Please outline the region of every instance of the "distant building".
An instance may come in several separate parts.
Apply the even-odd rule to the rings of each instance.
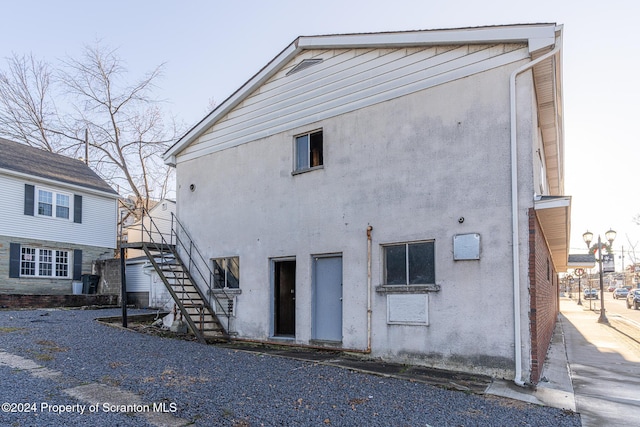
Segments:
[[[128,302],[143,307],[161,308],[173,301],[171,296],[147,257],[142,250],[128,248],[126,252],[126,285]],[[126,227],[125,232],[126,240],[130,242],[140,242],[146,239],[153,239],[160,242],[163,236],[168,243],[171,239],[172,217],[176,211],[176,201],[164,199],[153,203],[153,207],[137,221]]]
[[[569,254],[567,267],[572,268],[595,268],[595,258],[594,254]]]

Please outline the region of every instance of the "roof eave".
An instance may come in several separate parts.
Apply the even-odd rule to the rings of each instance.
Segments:
[[[465,44],[509,43],[520,42],[527,43],[530,53],[542,49],[553,46],[556,41],[555,33],[558,27],[554,24],[542,24],[538,25],[523,25],[467,28],[383,33],[355,34],[300,37],[297,45],[303,49],[368,48],[387,48],[438,45]]]
[[[65,188],[110,198],[117,199],[121,196],[113,190],[110,192],[91,187],[84,186],[80,185],[38,176],[8,169],[0,168],[0,174],[3,174],[29,180]]]
[[[571,196],[556,196],[554,197],[542,197],[534,202],[535,211],[543,231],[544,237],[547,242],[556,271],[561,272],[566,271],[568,265],[570,238]]]
[[[534,67],[534,81],[538,106],[538,121],[541,132],[546,167],[549,195],[564,195],[564,116],[562,74],[562,26],[557,26],[556,43],[560,45],[559,53],[544,61]],[[533,59],[542,54],[548,49],[545,49],[532,55]]]
[[[164,160],[167,165],[175,167],[177,154],[211,127],[217,120],[225,115],[239,104],[251,93],[277,72],[283,64],[287,63],[292,58],[299,53],[302,49],[297,46],[298,39],[297,39],[277,56],[266,66],[239,89],[205,117],[164,153]]]

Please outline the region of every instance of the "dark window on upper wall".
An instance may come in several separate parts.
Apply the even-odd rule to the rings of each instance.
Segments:
[[[323,165],[323,134],[322,130],[312,132],[300,135],[295,138],[295,156],[296,160],[295,167],[296,172],[302,171],[318,167]]]

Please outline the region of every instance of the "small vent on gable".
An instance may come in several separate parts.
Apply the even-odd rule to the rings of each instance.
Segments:
[[[317,64],[321,63],[324,60],[320,59],[305,59],[299,63],[290,70],[286,75],[288,76],[295,73],[303,70]]]

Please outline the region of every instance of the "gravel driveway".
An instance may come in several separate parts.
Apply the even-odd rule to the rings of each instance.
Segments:
[[[579,416],[565,411],[497,398],[441,389],[426,384],[365,374],[315,363],[240,351],[186,341],[147,335],[111,327],[97,322],[94,318],[120,315],[120,310],[42,310],[0,311],[0,361],[1,399],[0,426],[151,426],[155,425],[242,426],[581,426]],[[130,315],[143,312],[130,309]]]

